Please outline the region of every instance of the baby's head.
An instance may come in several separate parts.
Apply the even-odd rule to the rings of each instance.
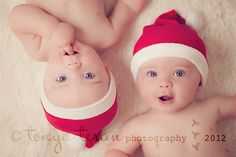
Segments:
[[[60,108],[71,109],[82,108],[91,105],[100,105],[97,103],[108,103],[113,104],[115,100],[116,93],[114,80],[110,72],[108,71],[103,63],[94,49],[86,45],[79,42],[76,42],[74,46],[75,54],[73,55],[67,55],[55,54],[49,58],[48,62],[48,66],[46,70],[45,75],[41,97],[42,103],[45,108],[55,106]]]
[[[172,112],[177,111],[183,108],[193,100],[196,92],[200,87],[205,85],[208,71],[208,66],[206,58],[206,51],[205,46],[202,40],[195,31],[191,29],[185,24],[185,20],[173,10],[159,16],[153,25],[146,26],[143,31],[143,33],[137,42],[134,49],[134,55],[131,62],[131,69],[134,79],[136,82],[140,93],[145,101],[154,108],[156,108],[161,111],[168,112]]]

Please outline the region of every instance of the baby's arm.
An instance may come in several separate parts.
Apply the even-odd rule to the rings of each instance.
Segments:
[[[233,97],[213,97],[209,99],[210,102],[213,107],[217,107],[219,118],[220,119],[231,117],[236,117],[236,96],[231,96]]]
[[[61,47],[65,47],[71,44],[74,40],[74,28],[68,24],[60,22],[57,18],[48,14],[39,8],[29,4],[24,4],[14,7],[12,10],[9,18],[11,27],[14,33],[17,37],[22,43],[27,53],[33,58],[37,60],[44,60],[46,50],[48,52],[49,47],[46,47],[43,41],[43,39],[50,41],[57,46]]]
[[[139,141],[131,140],[130,140],[132,136],[136,136],[138,131],[138,129],[140,126],[140,124],[136,124],[138,123],[131,120],[126,123],[122,129],[120,135],[117,136],[111,143],[106,152],[105,157],[128,157],[135,153],[136,150],[140,145]],[[127,140],[128,138],[129,140],[129,141]]]
[[[109,27],[105,30],[107,30],[107,39],[103,46],[103,48],[106,48],[113,45],[114,44],[119,40],[136,16],[141,12],[147,0],[118,0],[111,14],[108,18],[109,19],[107,22]]]

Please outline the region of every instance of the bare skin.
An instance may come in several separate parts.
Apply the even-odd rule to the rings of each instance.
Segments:
[[[109,74],[105,66],[100,59],[97,53],[117,43],[135,17],[140,13],[144,5],[147,0],[134,0],[130,1],[122,0],[118,0],[109,16],[105,15],[104,0],[52,0],[46,1],[34,0],[30,0],[29,4],[22,4],[17,6],[12,9],[9,20],[12,29],[17,38],[21,41],[27,54],[34,60],[48,62],[48,66],[45,75],[44,87],[48,98],[52,104],[65,108],[76,108],[85,106],[93,103],[99,100],[107,93],[109,85]]]
[[[13,31],[20,40],[31,57],[40,61],[46,61],[49,53],[47,52],[51,46],[51,41],[55,44],[64,48],[69,54],[73,53],[73,47],[68,47],[73,41],[75,39],[92,47],[96,50],[103,50],[117,43],[128,26],[142,9],[147,0],[136,0],[130,1],[122,0],[118,0],[114,8],[108,18],[105,14],[104,7],[105,0],[91,0],[87,1],[81,0],[52,0],[48,1],[30,0],[30,4],[19,5],[12,9],[10,19],[10,23]]]
[[[53,0],[47,1],[31,0],[31,3],[38,6],[52,15],[56,16],[58,18],[62,21],[72,24],[76,30],[76,38],[80,41],[87,44],[96,49],[104,49],[111,46],[118,41],[128,26],[133,20],[133,19],[141,10],[146,0],[135,0],[132,5],[132,1],[120,0],[118,1],[110,16],[106,17],[104,10],[104,6],[105,0],[92,0],[87,1],[81,0],[69,0],[71,1],[63,0]],[[57,7],[54,5],[57,4]]]
[[[207,157],[211,156],[222,157],[228,157],[222,145],[228,138],[223,135],[218,133],[216,128],[217,122],[225,118],[236,116],[236,96],[228,97],[214,97],[201,101],[194,100],[194,96],[201,86],[199,86],[200,78],[200,74],[193,64],[183,59],[169,58],[162,58],[160,59],[155,59],[146,63],[141,67],[137,77],[137,86],[141,95],[145,101],[150,107],[150,109],[144,113],[136,116],[127,122],[122,129],[118,140],[112,142],[105,156],[120,157],[129,157],[135,152],[137,148],[141,146],[144,153],[145,157],[160,157],[164,156],[173,157]],[[164,95],[171,96],[171,100],[163,101],[159,98]],[[184,71],[184,76],[178,77],[174,74]],[[158,73],[158,77],[148,74],[153,71]]]

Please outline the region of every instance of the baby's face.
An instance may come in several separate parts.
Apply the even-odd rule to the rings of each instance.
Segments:
[[[97,54],[95,50],[88,46],[81,43],[77,43],[76,48],[77,54],[73,55],[56,55],[49,58],[48,65],[45,76],[44,85],[45,91],[48,98],[51,103],[57,106],[65,108],[76,108],[85,106],[93,103],[97,101],[103,97],[107,93],[109,85],[109,74],[101,60]]]
[[[162,112],[168,113],[177,111],[183,108],[191,102],[194,98],[196,92],[199,87],[200,81],[201,79],[200,74],[196,67],[190,62],[184,59],[172,57],[168,58],[161,58],[152,60],[147,62],[142,65],[138,73],[137,78],[137,85],[140,92],[144,100],[154,108]]]

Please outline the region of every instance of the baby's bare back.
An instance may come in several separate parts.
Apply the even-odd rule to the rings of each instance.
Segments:
[[[96,48],[96,47],[100,47],[100,45],[101,37],[108,33],[109,30],[111,26],[105,14],[104,4],[104,0],[70,0],[71,1],[65,0],[50,0],[46,1],[36,0],[29,0],[29,4],[30,3],[37,6],[45,11],[50,14],[56,17],[61,21],[68,23],[74,26],[76,30],[76,35],[77,39]]]
[[[152,157],[164,156],[173,157],[207,157],[211,156],[218,157],[227,157],[226,153],[222,145],[227,139],[225,135],[217,133],[216,125],[218,117],[217,110],[212,106],[208,106],[205,104],[195,104],[197,105],[190,106],[182,112],[168,115],[157,114],[153,114],[151,110],[148,114],[148,112],[144,116],[147,122],[143,122],[142,124],[147,124],[148,120],[150,125],[148,125],[141,131],[142,137],[149,137],[142,141],[142,147],[146,157]],[[151,121],[157,125],[150,124],[150,120]]]

